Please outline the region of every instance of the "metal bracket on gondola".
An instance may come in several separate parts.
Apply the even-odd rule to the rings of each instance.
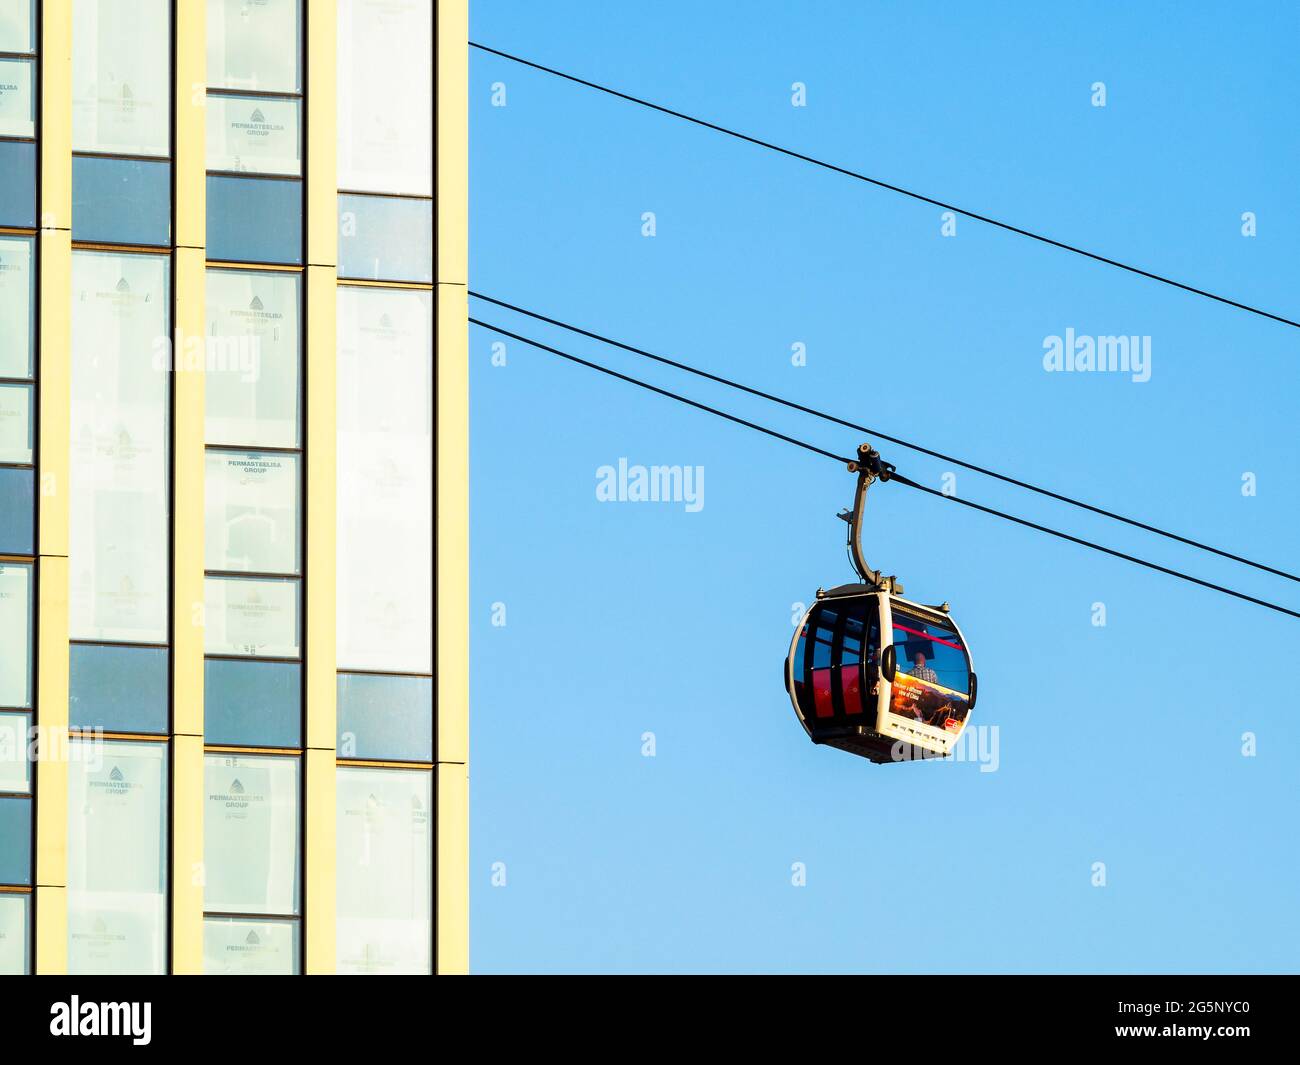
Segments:
[[[847,463],[847,471],[858,474],[853,511],[840,511],[838,516],[848,524],[847,547],[851,563],[863,581],[875,590],[900,595],[904,592],[902,584],[895,576],[883,576],[880,571],[871,569],[867,563],[861,546],[861,527],[868,489],[875,480],[888,481],[895,472],[895,466],[883,461],[879,453],[867,443],[859,445],[857,459]]]

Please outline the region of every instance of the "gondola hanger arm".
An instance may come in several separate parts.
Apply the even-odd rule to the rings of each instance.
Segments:
[[[876,480],[887,482],[895,474],[895,466],[883,461],[879,453],[866,442],[859,446],[856,459],[847,462],[848,472],[858,475],[852,511],[841,511],[838,516],[848,524],[847,547],[851,563],[863,581],[875,590],[899,595],[903,594],[903,586],[896,576],[886,576],[870,567],[866,560],[861,541],[862,523],[869,487]]]

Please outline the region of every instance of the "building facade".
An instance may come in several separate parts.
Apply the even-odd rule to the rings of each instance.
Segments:
[[[0,973],[417,973],[465,971],[468,963],[468,731],[463,613],[467,591],[467,0],[0,0]],[[434,589],[450,619],[435,644]]]

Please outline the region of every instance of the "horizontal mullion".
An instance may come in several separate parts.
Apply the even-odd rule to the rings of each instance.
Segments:
[[[205,450],[212,451],[235,452],[252,452],[274,454],[282,454],[301,455],[303,451],[302,446],[266,445],[247,445],[220,443],[205,443]]]
[[[208,169],[205,173],[209,176],[213,176],[252,180],[275,180],[302,183],[304,179],[302,175],[291,175],[264,173],[249,171],[233,171],[214,169]]]
[[[432,203],[435,197],[431,194],[398,193],[390,192],[379,192],[363,190],[337,189],[337,196],[357,196],[377,198],[402,199],[421,201]]]
[[[111,159],[126,161],[135,161],[159,163],[172,163],[172,155],[160,156],[132,153],[119,153],[82,150],[72,150],[72,158],[88,158]]]
[[[204,660],[249,662],[254,663],[258,662],[301,665],[302,657],[297,657],[244,655],[223,653],[205,653]]]
[[[204,918],[230,919],[255,921],[259,920],[270,921],[286,921],[301,922],[301,916],[296,914],[275,914],[247,913],[223,911],[205,911],[203,914]]]
[[[99,640],[80,638],[73,638],[69,640],[69,645],[80,646],[97,646],[152,649],[157,650],[170,650],[170,643],[140,643],[127,641]]]
[[[206,90],[206,95],[233,98],[258,99],[270,99],[294,101],[301,101],[305,98],[303,91],[242,89],[209,86]]]
[[[433,672],[414,672],[394,670],[351,668],[340,666],[335,671],[341,675],[386,676],[392,677],[420,679],[433,679]]]

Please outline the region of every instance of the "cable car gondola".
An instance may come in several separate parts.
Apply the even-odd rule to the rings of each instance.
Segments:
[[[848,469],[858,475],[853,511],[838,515],[848,523],[848,550],[861,582],[819,591],[792,639],[784,670],[786,688],[799,721],[814,743],[830,745],[880,764],[949,754],[962,735],[976,702],[977,684],[967,643],[947,604],[928,606],[902,598],[903,586],[896,578],[868,568],[861,547],[861,523],[868,489],[874,480],[888,481],[895,470],[865,443]]]

